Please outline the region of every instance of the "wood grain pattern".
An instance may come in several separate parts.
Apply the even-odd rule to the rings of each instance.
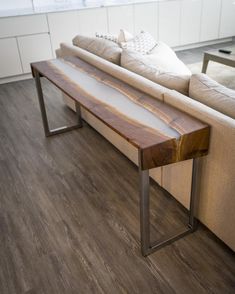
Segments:
[[[72,57],[68,57],[64,60],[45,61],[32,64],[32,73],[36,70],[82,106],[141,151],[141,169],[148,169],[172,163],[197,157],[207,154],[209,143],[209,126],[190,116],[140,91],[132,87],[77,58]],[[164,127],[164,132],[159,125],[159,129],[154,129],[148,125],[129,117],[109,104],[98,100],[97,96],[103,88],[103,96],[107,95],[107,86],[118,92],[120,96],[123,95],[134,103],[139,105],[160,120]],[[96,84],[92,83],[89,89],[83,84],[79,83],[79,80],[75,81],[74,74],[65,73],[64,69],[69,66],[71,70],[75,68],[77,72],[81,72],[94,79]]]
[[[0,294],[139,294],[179,294],[184,293],[199,294],[233,294],[235,285],[235,255],[204,227],[200,226],[196,232],[166,247],[146,258],[142,257],[139,250],[138,170],[134,165],[92,128],[85,124],[83,128],[73,132],[46,139],[43,132],[34,81],[28,80],[0,85],[0,273]],[[187,213],[173,198],[162,194],[152,182],[151,187],[151,214],[153,235],[160,239],[164,234],[183,226],[187,221]],[[57,89],[44,79],[42,79],[50,124],[54,127],[76,121],[76,116],[65,106]]]

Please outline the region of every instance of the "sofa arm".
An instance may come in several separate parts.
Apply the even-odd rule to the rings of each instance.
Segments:
[[[199,191],[200,200],[199,198],[198,216],[201,221],[221,239],[235,251],[235,239],[234,228],[231,224],[235,223],[235,148],[235,120],[199,102],[180,94],[174,90],[164,95],[164,101],[169,104],[193,116],[210,125],[211,128],[209,154],[201,159],[201,168],[199,178],[200,182]],[[162,175],[171,177],[170,184],[179,186],[184,185],[184,178],[176,183],[174,180],[174,170],[169,174],[166,169]]]

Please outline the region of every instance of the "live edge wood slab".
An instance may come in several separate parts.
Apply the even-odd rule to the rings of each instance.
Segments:
[[[75,57],[68,57],[66,58],[40,62],[31,64],[36,83],[43,124],[46,136],[50,136],[74,129],[82,126],[80,111],[81,106],[84,108],[138,149],[140,184],[140,222],[141,252],[145,256],[166,245],[182,237],[196,229],[195,211],[197,162],[199,157],[207,154],[209,143],[209,126],[198,120],[156,99],[113,77],[91,65]],[[149,189],[150,185],[149,178],[149,169],[185,160],[193,158],[193,165],[192,186],[190,199],[189,222],[187,228],[169,238],[153,243],[150,242],[150,224]],[[75,101],[78,117],[78,124],[74,126],[51,130],[49,128],[40,77],[45,77]]]
[[[64,92],[67,95],[77,102],[84,108],[141,151],[140,169],[144,170],[206,155],[208,151],[209,141],[209,126],[195,118],[154,98],[115,78],[76,57],[68,57],[62,60],[58,59],[54,60],[38,62],[31,64],[33,76],[37,70],[41,76],[45,77]],[[112,97],[104,97],[112,93],[115,99],[119,99],[118,95],[126,98],[134,105],[138,105],[145,109],[144,117],[148,113],[155,116],[159,121],[159,129],[156,121],[154,128],[142,122],[141,119],[131,118],[123,113],[121,108],[117,109],[112,103]],[[88,81],[84,79],[84,75],[91,77],[95,81]],[[102,101],[96,97],[103,94]],[[107,87],[113,90],[113,92],[107,91]],[[125,103],[123,103],[123,109],[125,109]],[[78,82],[80,78],[83,82]]]

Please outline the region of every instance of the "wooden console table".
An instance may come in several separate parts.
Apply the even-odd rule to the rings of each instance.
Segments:
[[[66,58],[39,62],[31,64],[33,75],[35,78],[45,135],[50,136],[81,127],[82,123],[80,112],[80,106],[84,108],[138,149],[139,159],[140,189],[140,222],[141,250],[143,255],[145,256],[162,247],[178,239],[195,230],[196,226],[194,214],[196,196],[196,184],[197,162],[198,158],[207,154],[209,143],[209,127],[202,122],[134,88],[87,63],[78,58],[72,57]],[[185,160],[194,158],[193,169],[192,186],[188,227],[181,232],[161,242],[151,244],[150,239],[149,193],[149,169]],[[78,123],[74,126],[51,130],[49,128],[40,79],[41,77],[45,77],[75,101],[78,117]]]

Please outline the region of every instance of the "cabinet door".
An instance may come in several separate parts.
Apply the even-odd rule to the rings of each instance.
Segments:
[[[182,3],[181,12],[181,18],[180,39],[180,45],[190,44],[199,42],[200,36],[200,29],[201,15],[202,1],[200,0],[182,0],[181,5]]]
[[[0,39],[0,78],[11,76],[15,75],[22,74],[22,70],[19,53],[18,51],[17,42],[15,38],[8,38],[6,39]]]
[[[219,37],[219,28],[220,18],[221,4],[221,0],[203,0],[202,5],[201,27],[200,40],[201,42],[211,40],[218,39]]]
[[[180,41],[180,1],[176,0],[178,1],[173,1],[159,2],[159,40],[164,42],[168,44],[170,46],[178,46]]]
[[[30,64],[32,62],[51,59],[52,57],[52,53],[51,48],[50,39],[48,34],[40,34],[38,35],[26,36],[18,38],[19,49],[22,62],[23,70],[24,73],[28,73],[31,71]]]
[[[79,33],[84,34],[82,35],[95,36],[95,32],[102,33],[106,33],[108,32],[107,19],[107,9],[105,8],[95,8],[97,9],[80,10],[78,13],[78,27]]]
[[[158,10],[157,12],[158,7],[157,3],[146,3],[142,4],[135,4],[134,7],[134,30],[135,34],[139,33],[143,30],[149,32],[156,39],[158,39]]]
[[[118,34],[120,29],[124,29],[128,31],[133,34],[134,33],[134,29],[133,10],[133,6],[131,5],[126,5],[128,6],[124,6],[110,7],[108,9],[108,20],[109,32],[112,34]]]
[[[59,48],[60,44],[60,43],[65,42],[72,43],[72,39],[78,34],[78,12],[76,11],[68,11],[70,12],[49,13],[48,16],[48,20],[51,38],[53,51],[53,55],[55,56],[55,50]]]
[[[221,22],[220,25],[220,35],[219,33],[220,38],[224,38],[228,37],[235,36],[235,1],[233,0],[222,0]]]
[[[12,17],[8,17],[0,18],[0,37],[2,38],[9,37],[13,37],[21,35],[28,35],[32,34],[48,32],[49,31],[46,16],[45,14],[40,14],[36,15],[20,16]]]

